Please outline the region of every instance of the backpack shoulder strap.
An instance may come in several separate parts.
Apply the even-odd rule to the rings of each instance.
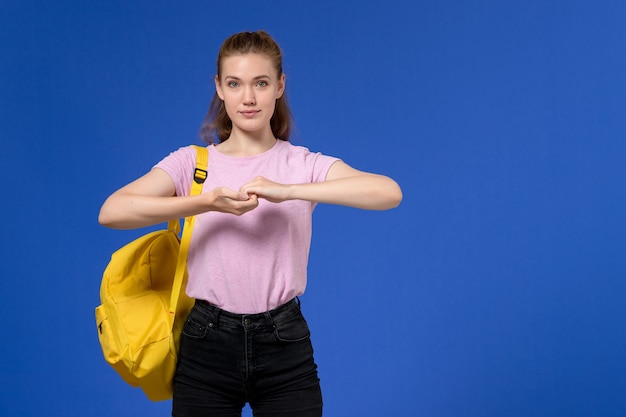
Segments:
[[[182,236],[178,256],[175,276],[171,294],[169,312],[173,325],[179,298],[186,272],[186,263],[193,227],[195,216],[190,216],[185,218]],[[201,193],[203,185],[207,177],[208,157],[208,152],[207,148],[194,145],[196,152],[196,165],[190,193],[190,195],[197,195]]]

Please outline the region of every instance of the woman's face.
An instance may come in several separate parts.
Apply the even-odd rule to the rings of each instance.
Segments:
[[[264,55],[253,53],[230,56],[222,59],[221,66],[221,80],[216,75],[215,82],[218,96],[224,101],[225,109],[233,124],[233,133],[240,131],[256,135],[271,135],[270,120],[274,112],[276,100],[282,96],[285,86],[285,74],[278,75],[270,59]]]

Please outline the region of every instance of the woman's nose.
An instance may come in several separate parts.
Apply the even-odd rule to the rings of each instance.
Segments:
[[[255,99],[254,90],[251,88],[246,88],[244,91],[244,93],[243,100],[245,104],[255,104]]]

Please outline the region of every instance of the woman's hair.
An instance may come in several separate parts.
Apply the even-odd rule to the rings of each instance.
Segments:
[[[221,65],[224,58],[236,55],[242,55],[250,53],[266,55],[272,62],[279,78],[283,74],[282,63],[282,53],[279,46],[267,32],[261,30],[254,32],[243,32],[235,34],[226,39],[220,48],[217,59],[217,78],[221,81]],[[202,139],[208,143],[213,143],[215,138],[222,142],[228,139],[232,130],[232,122],[226,112],[223,101],[219,97],[216,92],[212,100],[199,132]],[[274,113],[270,121],[271,131],[276,138],[288,141],[291,129],[292,118],[285,92],[276,102]]]

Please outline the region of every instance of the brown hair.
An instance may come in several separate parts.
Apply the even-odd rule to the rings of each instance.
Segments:
[[[217,77],[221,80],[221,64],[223,59],[230,56],[252,53],[262,54],[270,58],[277,72],[278,78],[283,74],[282,63],[282,53],[280,47],[267,32],[261,30],[254,32],[243,32],[235,34],[226,39],[220,48],[217,59]],[[215,92],[207,113],[200,129],[200,135],[203,140],[212,144],[216,138],[221,142],[227,140],[232,130],[232,122],[226,112],[223,102]],[[270,121],[272,133],[276,138],[288,141],[291,129],[292,117],[285,93],[276,102],[275,110]]]

